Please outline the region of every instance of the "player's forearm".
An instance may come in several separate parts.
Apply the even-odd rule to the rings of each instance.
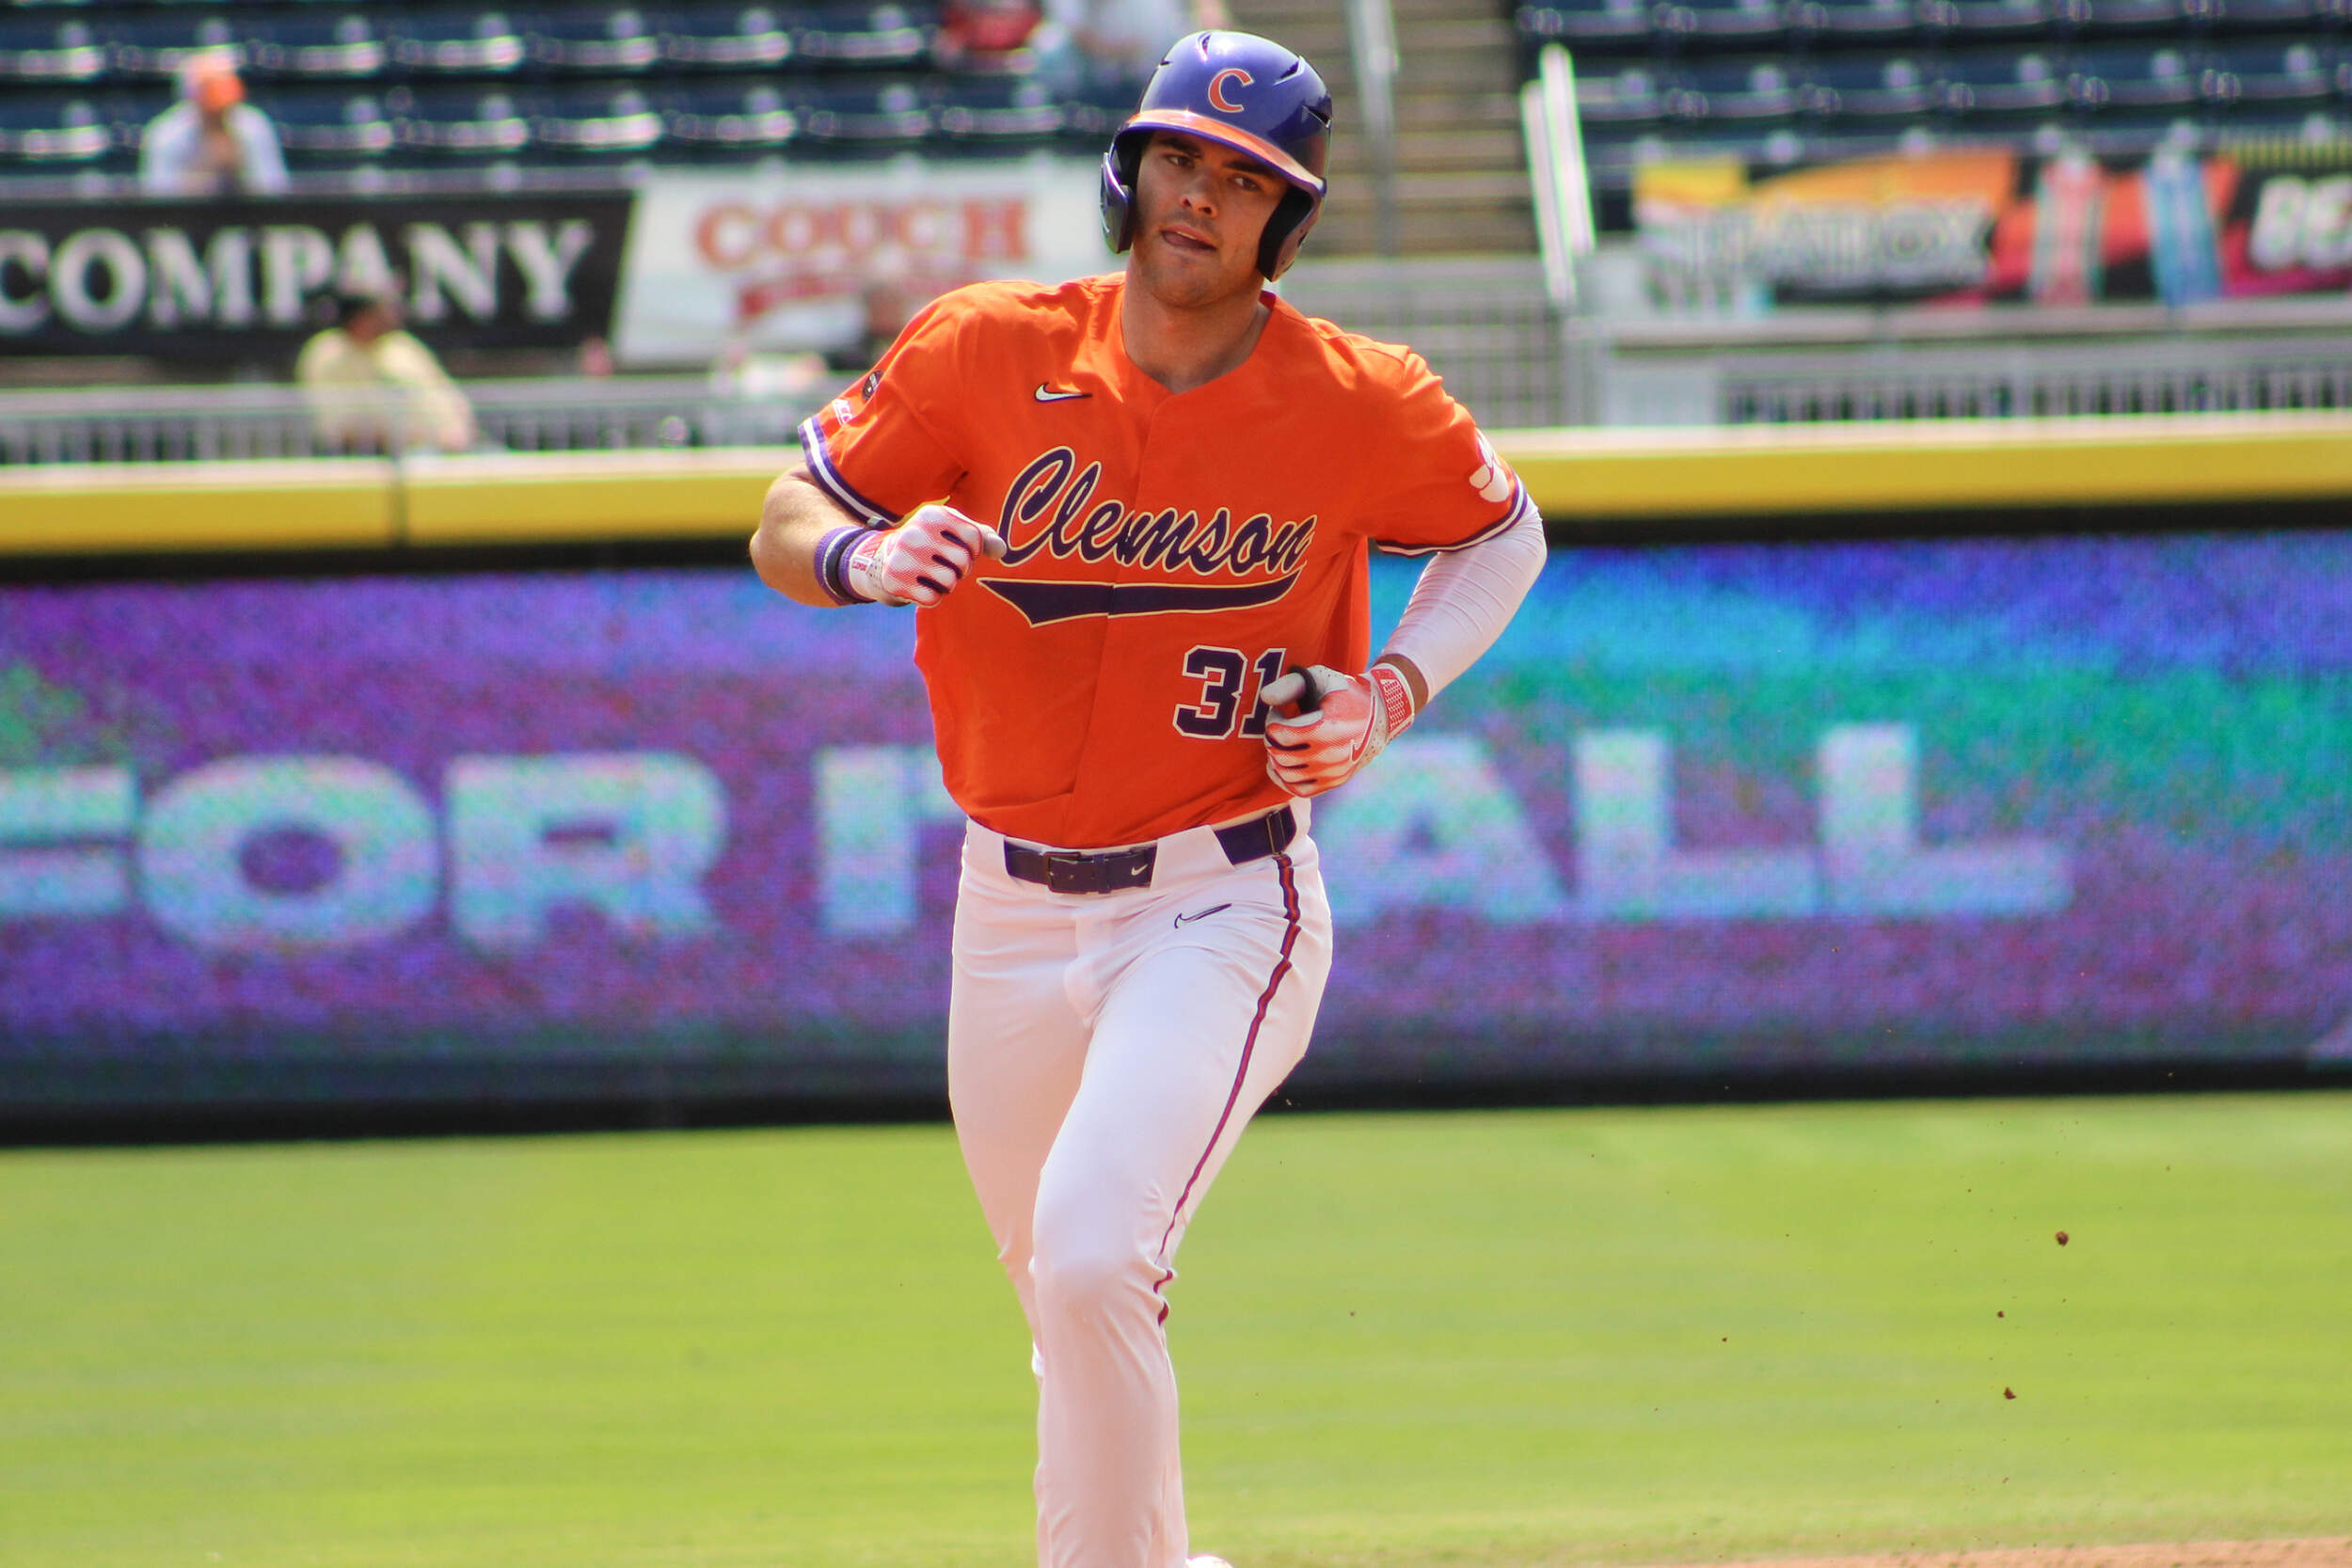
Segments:
[[[751,541],[750,555],[756,573],[766,584],[800,603],[831,609],[841,602],[818,582],[815,559],[820,541],[833,531],[857,522],[806,478],[800,469],[782,475],[772,483],[764,501],[760,523]]]
[[[1531,507],[1510,530],[1474,546],[1433,558],[1422,573],[1381,658],[1397,665],[1409,682],[1418,674],[1422,688],[1415,690],[1416,712],[1481,657],[1501,635],[1541,570],[1547,552],[1540,517]]]

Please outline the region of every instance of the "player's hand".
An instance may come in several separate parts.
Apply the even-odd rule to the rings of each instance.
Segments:
[[[840,578],[854,595],[887,605],[934,606],[961,580],[977,558],[1000,559],[1006,554],[1007,543],[996,531],[945,505],[923,505],[894,529],[871,531],[853,545],[840,564]]]
[[[1347,675],[1319,665],[1290,672],[1264,687],[1262,699],[1277,713],[1265,724],[1268,775],[1294,796],[1310,797],[1332,789],[1364,767],[1415,719],[1414,698],[1402,673],[1390,664],[1378,663],[1362,675]],[[1282,716],[1279,709],[1299,708],[1295,716]]]

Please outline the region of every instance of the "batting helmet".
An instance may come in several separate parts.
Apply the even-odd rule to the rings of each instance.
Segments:
[[[1183,39],[1169,50],[1146,86],[1140,106],[1115,135],[1103,162],[1101,199],[1105,237],[1114,252],[1124,252],[1134,241],[1133,198],[1144,147],[1154,131],[1180,132],[1217,142],[1266,163],[1291,186],[1267,221],[1260,244],[1257,269],[1270,280],[1287,269],[1322,205],[1332,105],[1329,89],[1306,59],[1269,40],[1235,31],[1202,31]]]

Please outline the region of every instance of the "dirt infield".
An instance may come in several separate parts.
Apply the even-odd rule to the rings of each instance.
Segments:
[[[2003,1549],[1958,1552],[1911,1552],[1871,1556],[1805,1559],[1781,1559],[1718,1565],[1722,1568],[2352,1568],[2352,1536],[2319,1539]]]

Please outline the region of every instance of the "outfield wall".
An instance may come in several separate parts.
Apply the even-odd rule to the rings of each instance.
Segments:
[[[1502,643],[1384,759],[1316,814],[1341,937],[1305,1091],[1448,1094],[1510,1085],[2122,1064],[2352,1062],[2352,533],[2297,531],[1561,546]],[[906,615],[807,611],[769,594],[740,567],[410,571],[388,549],[305,576],[20,578],[0,588],[0,1109],[11,1114],[293,1102],[866,1100],[937,1094],[957,815],[938,785]],[[664,480],[650,458],[444,466],[377,478],[417,542],[540,539],[560,506],[581,539],[690,533],[706,508],[738,536],[782,454],[739,454]],[[115,470],[93,495],[0,489],[0,528],[69,528],[75,505],[176,519],[159,538],[251,550],[256,516]],[[1918,432],[1908,460],[1862,478],[1804,442],[1751,449],[1815,485],[1884,488],[1951,450],[1987,466],[1975,430]],[[1564,494],[1622,495],[1565,436],[1511,443],[1562,534]],[[2266,464],[2237,454],[2239,483],[2329,483],[2350,442],[2303,443],[2288,426]],[[294,464],[274,474],[208,473],[229,486],[276,481],[312,549],[353,516]],[[2084,433],[2084,475],[2181,467],[2176,442],[2118,466],[2112,431]],[[1375,560],[1375,623],[1394,620],[1417,567]],[[1687,451],[1677,466],[1720,515],[1734,495]]]
[[[1573,539],[1584,525],[1693,517],[1875,519],[1921,509],[1984,511],[1992,527],[2008,509],[2352,500],[2352,414],[2317,413],[1497,432],[1494,443],[1524,478],[1558,539]],[[153,552],[360,550],[747,537],[768,482],[798,460],[793,448],[302,460],[0,467],[0,558]]]

